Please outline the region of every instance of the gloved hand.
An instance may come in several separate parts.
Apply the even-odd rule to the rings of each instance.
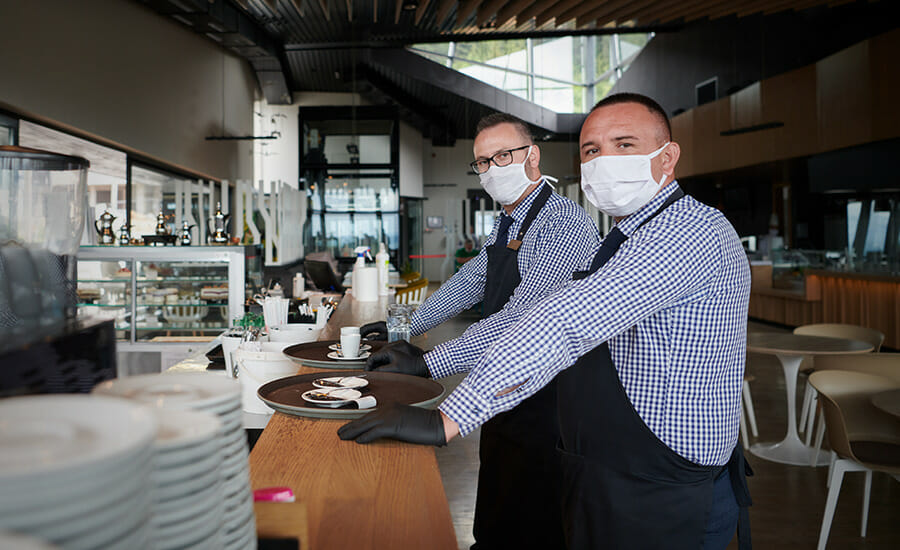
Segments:
[[[364,337],[370,340],[387,341],[388,335],[387,325],[385,321],[377,321],[375,322],[366,324],[361,327],[360,330],[361,337]]]
[[[425,351],[403,340],[399,340],[385,345],[379,350],[371,354],[367,361],[365,370],[382,372],[399,373],[427,378],[431,376],[424,358]]]
[[[343,440],[354,440],[358,443],[368,443],[380,438],[386,438],[426,445],[444,446],[446,443],[443,422],[439,411],[394,403],[383,407],[343,426],[338,431],[339,437]]]

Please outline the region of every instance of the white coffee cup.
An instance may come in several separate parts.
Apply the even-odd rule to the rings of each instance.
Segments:
[[[341,352],[344,358],[357,358],[359,355],[359,351],[361,336],[360,337],[359,327],[342,327],[340,340],[341,344]]]

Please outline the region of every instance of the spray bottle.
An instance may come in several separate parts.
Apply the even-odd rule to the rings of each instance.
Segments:
[[[360,246],[353,249],[357,256],[351,276],[351,284],[354,289],[358,289],[357,280],[358,272],[358,268],[364,268],[366,264],[365,263],[367,257],[371,259],[370,251],[369,247],[364,246]]]
[[[375,260],[378,276],[378,280],[379,296],[387,296],[389,293],[388,281],[389,283],[389,262],[390,258],[385,245],[382,241],[379,245],[379,252],[375,255]]]

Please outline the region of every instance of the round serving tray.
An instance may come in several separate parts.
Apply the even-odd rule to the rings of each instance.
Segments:
[[[265,384],[259,388],[258,395],[267,405],[279,412],[296,416],[331,419],[349,419],[358,418],[378,408],[360,410],[353,408],[323,408],[312,405],[303,400],[301,395],[308,390],[317,388],[311,383],[318,378],[337,376],[348,376],[361,375],[360,370],[329,373],[318,373],[297,375],[279,379]],[[370,395],[375,397],[380,407],[390,403],[399,403],[426,408],[439,402],[445,392],[443,385],[436,381],[409,375],[371,371],[364,374],[369,383],[365,388],[356,388],[365,396]]]
[[[366,362],[365,357],[358,360],[340,360],[330,359],[327,355],[333,351],[328,346],[341,342],[338,340],[325,340],[313,342],[292,345],[284,349],[283,353],[296,362],[308,367],[335,369],[345,369],[365,366]],[[369,353],[374,354],[387,342],[367,340],[363,342],[373,347]]]

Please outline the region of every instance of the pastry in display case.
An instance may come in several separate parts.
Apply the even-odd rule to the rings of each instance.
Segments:
[[[242,247],[80,247],[78,255],[77,293],[79,316],[84,318],[101,317],[114,319],[117,338],[121,347],[140,343],[189,341],[198,337],[207,337],[211,340],[230,326],[232,319],[242,317],[245,297],[245,258],[256,254]]]

